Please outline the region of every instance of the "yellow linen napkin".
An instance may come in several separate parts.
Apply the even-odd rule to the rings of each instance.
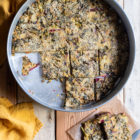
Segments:
[[[4,98],[0,98],[0,140],[33,140],[34,137],[39,130],[42,126],[42,124],[37,118],[34,113],[34,111],[33,107],[31,103],[23,103],[15,105],[12,104],[8,99]]]
[[[15,14],[20,7],[25,1],[26,0],[0,0],[0,66],[5,62],[6,58],[6,49],[7,37],[10,25],[13,18]]]

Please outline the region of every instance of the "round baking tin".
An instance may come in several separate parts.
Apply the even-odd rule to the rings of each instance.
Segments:
[[[15,56],[12,56],[12,35],[18,21],[20,17],[26,10],[35,0],[27,0],[19,10],[14,18],[9,31],[7,45],[7,58],[8,56],[9,65],[14,76],[17,82],[26,94],[32,98],[32,99],[41,104],[49,108],[56,110],[70,112],[79,112],[86,111],[97,108],[111,100],[124,86],[128,79],[131,73],[133,67],[135,54],[135,41],[133,31],[130,23],[124,11],[123,10],[115,0],[105,0],[118,14],[123,22],[127,32],[129,40],[129,57],[128,64],[124,73],[120,78],[113,89],[112,89],[110,93],[101,100],[96,103],[95,102],[82,106],[81,107],[76,109],[64,108],[63,103],[64,105],[64,98],[59,96],[61,95],[62,90],[57,87],[61,87],[60,82],[56,81],[53,81],[51,85],[47,85],[46,83],[42,83],[42,87],[40,89],[40,83],[35,82],[37,78],[41,81],[39,74],[38,73],[35,77],[34,74],[31,74],[31,77],[27,78],[21,77],[20,70],[17,68],[21,67],[21,57],[25,55],[26,54],[19,54]],[[35,59],[35,62],[37,62],[38,55],[36,53],[33,57],[32,54],[28,54],[31,59]],[[38,67],[33,73],[37,72],[35,71],[40,71]],[[28,87],[35,89],[31,91]],[[35,83],[33,85],[32,81],[33,82]],[[24,82],[27,81],[28,79],[28,82]]]

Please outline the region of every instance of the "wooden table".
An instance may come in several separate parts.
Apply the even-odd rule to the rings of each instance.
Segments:
[[[129,18],[131,22],[135,33],[136,43],[136,56],[135,65],[131,76],[128,82],[125,87],[120,93],[122,99],[127,108],[132,112],[132,115],[138,117],[136,118],[140,118],[140,66],[140,15],[139,17],[140,9],[140,0],[118,0],[119,3],[123,8],[128,15]],[[42,106],[35,102],[33,102],[35,110],[35,112],[38,117],[42,122],[44,125],[36,136],[35,140],[65,140],[70,140],[70,139],[66,133],[67,128],[68,129],[90,113],[93,111],[77,113],[68,113],[56,111],[51,110]],[[18,103],[23,102],[32,101],[20,88],[17,84],[12,75],[8,65],[7,60],[4,65],[0,66],[0,96],[6,97],[10,99],[13,103]]]

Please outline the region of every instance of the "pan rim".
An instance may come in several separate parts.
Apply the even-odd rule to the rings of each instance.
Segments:
[[[125,85],[129,78],[132,72],[133,67],[135,58],[135,40],[133,30],[130,22],[126,14],[120,6],[115,0],[105,0],[117,13],[120,17],[123,22],[127,32],[129,39],[129,45],[130,49],[129,54],[129,58],[128,62],[127,67],[124,74],[122,78],[118,84],[112,92],[104,98],[98,102],[93,105],[88,107],[89,108],[81,109],[67,109],[63,108],[63,109],[51,106],[50,106],[44,102],[43,102],[39,99],[34,96],[31,95],[23,85],[17,77],[13,70],[12,61],[10,57],[11,51],[11,47],[9,46],[12,35],[12,27],[17,19],[21,11],[30,4],[36,0],[27,0],[22,6],[17,13],[14,18],[10,27],[9,34],[8,32],[7,49],[7,56],[9,65],[13,75],[16,80],[16,81],[18,84],[27,95],[34,100],[42,105],[51,109],[60,111],[69,112],[80,112],[87,111],[98,108],[98,107],[102,106],[107,103],[116,96],[119,92]]]

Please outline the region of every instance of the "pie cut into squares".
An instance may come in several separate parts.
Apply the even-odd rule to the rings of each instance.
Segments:
[[[45,52],[40,52],[40,54],[42,66],[43,77],[47,79],[56,79],[65,77],[69,77],[70,73],[70,67],[69,56],[68,52],[64,51],[59,51],[55,52],[43,51]]]
[[[69,78],[67,79],[66,80],[66,97],[65,106],[68,107],[74,108],[75,107],[80,107],[78,106],[86,104],[92,101],[94,101],[94,78]]]
[[[98,51],[96,50],[94,51],[72,51],[71,54],[71,61],[72,71],[72,75],[75,77],[81,77],[79,78],[86,77],[97,77],[95,76],[99,75],[99,71],[98,56]]]

